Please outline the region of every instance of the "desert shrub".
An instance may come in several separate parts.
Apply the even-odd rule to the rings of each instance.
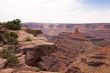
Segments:
[[[27,32],[34,35],[35,36],[39,35],[37,34],[41,34],[44,33],[40,30],[36,30],[30,29],[26,29]]]
[[[13,45],[14,43],[14,45],[18,44],[18,39],[17,41],[18,35],[14,32],[5,32],[3,35],[4,43],[7,44]]]
[[[20,30],[21,28],[21,23],[20,25],[21,21],[18,19],[16,19],[12,21],[8,21],[8,22],[3,24],[3,27],[10,30]]]
[[[15,55],[15,50],[14,49],[9,47],[8,49],[3,49],[2,53],[1,51],[0,53],[0,57],[8,60],[8,66],[14,66],[18,64],[18,60],[16,56]]]

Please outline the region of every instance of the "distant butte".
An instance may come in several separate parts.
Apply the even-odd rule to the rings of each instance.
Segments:
[[[75,28],[74,34],[79,34],[80,33],[78,28]]]
[[[78,27],[76,27],[74,31],[73,36],[77,38],[80,37],[80,38],[84,38],[84,37],[83,33],[80,32]]]

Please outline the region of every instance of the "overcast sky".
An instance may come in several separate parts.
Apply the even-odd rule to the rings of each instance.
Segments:
[[[99,23],[110,22],[110,0],[0,0],[0,21],[2,22],[15,19],[18,18],[22,20],[22,22],[40,22],[45,23],[43,22],[50,23],[48,22],[53,23]]]

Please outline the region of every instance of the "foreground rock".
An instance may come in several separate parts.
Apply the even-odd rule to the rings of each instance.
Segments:
[[[6,66],[7,62],[7,60],[5,59],[0,58],[0,69],[2,69]]]
[[[44,63],[45,61],[43,59],[44,56],[48,56],[49,57],[52,53],[57,52],[57,48],[55,44],[53,43],[48,42],[41,38],[40,40],[40,37],[34,37],[33,35],[26,32],[22,30],[18,32],[19,37],[18,40],[20,44],[20,50],[23,54],[24,55],[25,55],[25,60],[23,60],[24,58],[21,57],[20,60],[21,64],[22,64],[26,65],[24,64],[34,67],[38,67],[42,70],[47,70],[47,69]],[[28,41],[27,39],[28,37]]]
[[[25,49],[26,55],[26,63],[27,65],[36,67],[39,66],[40,68],[44,67],[45,69],[45,66],[44,66],[42,57],[44,56],[48,56],[53,53],[57,51],[57,49],[55,45],[41,45],[37,46],[33,48],[29,48]]]
[[[17,71],[13,69],[2,69],[4,70],[0,70],[0,73],[16,73]]]

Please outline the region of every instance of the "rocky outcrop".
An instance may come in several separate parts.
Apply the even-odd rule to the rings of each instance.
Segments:
[[[6,66],[7,62],[7,60],[5,59],[0,58],[0,69],[2,69]]]
[[[20,44],[20,51],[25,55],[26,55],[25,59],[25,63],[30,66],[34,67],[38,67],[42,70],[46,70],[46,68],[44,64],[45,61],[43,59],[44,56],[48,56],[49,57],[52,53],[57,52],[57,48],[55,44],[53,43],[47,42],[47,39],[46,41],[44,37],[43,39],[39,37],[35,37],[32,35],[24,31],[19,31],[18,33],[19,37],[18,40]],[[26,40],[26,39],[28,36],[30,40]],[[23,61],[24,60],[20,61],[21,62],[23,63],[20,64],[24,63],[21,61]]]
[[[57,49],[55,45],[40,45],[38,46],[37,46],[33,48],[29,48],[25,49],[26,55],[26,61],[27,65],[34,66],[40,66],[41,65],[42,67],[43,65],[43,61],[42,57],[44,56],[48,56],[53,53],[57,51]],[[40,64],[40,65],[39,65],[39,64]]]

